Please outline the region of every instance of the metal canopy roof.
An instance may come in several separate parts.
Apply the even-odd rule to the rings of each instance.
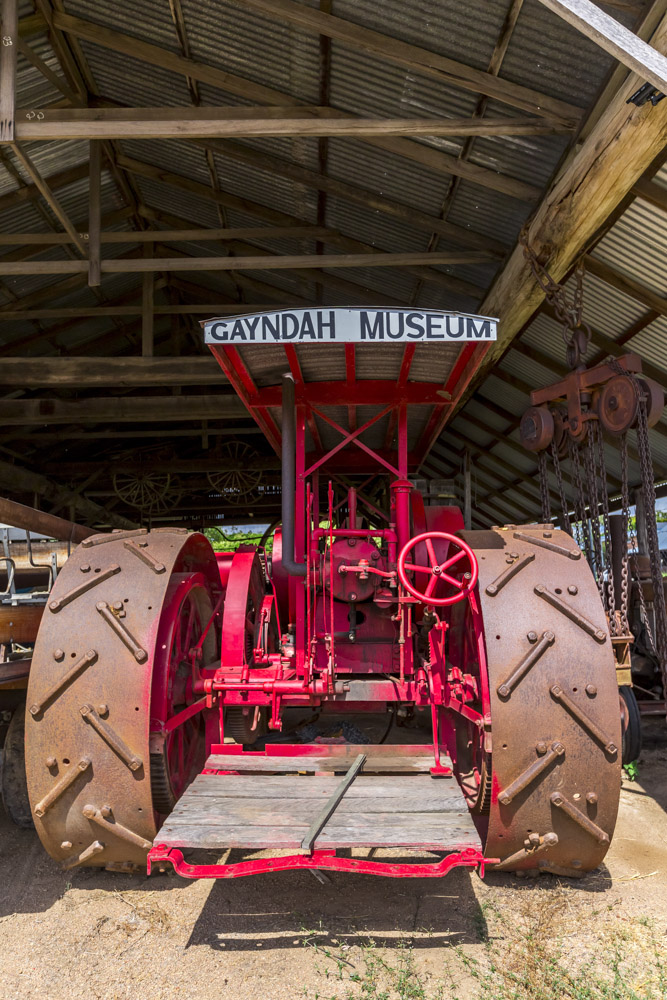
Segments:
[[[23,140],[20,130],[61,108],[164,108],[253,107],[283,104],[331,109],[333,119],[352,115],[376,119],[524,119],[535,114],[505,96],[508,83],[540,95],[570,121],[553,123],[552,134],[478,136],[254,137],[143,138],[133,130],[103,142],[100,203],[104,233],[154,231],[153,257],[165,259],[165,270],[154,273],[153,354],[157,358],[205,355],[198,323],[206,306],[240,311],[294,305],[391,305],[476,312],[515,244],[519,231],[587,128],[587,118],[610,98],[604,89],[618,63],[536,0],[321,0],[299,0],[291,6],[325,14],[427,52],[419,59],[409,49],[374,51],[318,32],[258,1],[131,0],[105,5],[78,0],[20,0],[16,106],[18,143],[79,234],[88,233],[89,143],[84,139]],[[32,400],[84,400],[80,423],[11,422],[1,432],[0,459],[76,489],[86,481],[85,463],[107,463],[84,493],[123,516],[134,516],[109,489],[112,462],[149,462],[154,454],[201,463],[178,510],[190,520],[214,510],[204,478],[209,447],[238,435],[269,456],[241,410],[218,419],[201,401],[229,390],[190,378],[180,389],[172,383],[17,385],[7,377],[2,393],[18,412]],[[13,274],[11,264],[43,261],[59,266],[81,258],[74,245],[32,246],[4,241],[0,259],[0,356],[38,359],[135,356],[141,352],[143,274],[103,272],[100,286],[88,287],[85,273]],[[472,452],[480,524],[539,516],[535,462],[518,447],[517,423],[530,389],[556,379],[565,365],[558,324],[542,309],[444,431],[423,470],[434,478],[458,474],[466,447]],[[638,184],[587,257],[585,317],[595,332],[589,358],[627,349],[641,353],[653,378],[667,376],[665,273],[667,169]],[[62,234],[63,226],[12,145],[0,145],[0,233]],[[455,263],[399,263],[390,267],[317,267],[319,254],[444,254],[482,256]],[[270,257],[276,255],[313,255],[312,266],[275,270],[268,265],[236,270],[179,269],[173,258]],[[153,400],[174,395],[203,398],[192,411],[174,396],[173,419],[114,420],[109,398]],[[666,5],[630,1],[603,5],[633,31]],[[130,264],[146,253],[141,242],[103,242],[102,260],[127,258]],[[455,61],[479,74],[470,83],[433,68],[428,53]],[[652,432],[658,478],[667,478],[667,428],[662,422]],[[246,234],[234,239],[176,238],[179,230],[242,229]],[[31,489],[9,481],[6,467],[4,490],[32,503]],[[506,99],[481,93],[480,76],[498,83]],[[434,373],[416,359],[412,379],[432,378]],[[318,237],[285,233],[294,226],[317,227]],[[620,475],[613,448],[608,449],[609,472]],[[664,114],[665,102],[648,113]]]

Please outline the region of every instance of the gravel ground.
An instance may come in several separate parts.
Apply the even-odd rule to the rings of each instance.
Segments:
[[[506,993],[494,968],[525,970],[540,948],[558,947],[573,967],[620,947],[636,992],[613,992],[611,998],[666,996],[667,988],[650,993],[655,976],[652,941],[664,941],[667,913],[667,731],[661,720],[649,720],[638,782],[624,782],[618,828],[604,866],[579,881],[546,876],[530,880],[493,872],[483,881],[468,870],[458,869],[442,880],[396,880],[336,874],[323,886],[308,871],[221,882],[187,882],[171,874],[149,878],[89,870],[64,873],[45,855],[34,833],[19,830],[0,814],[0,998],[55,1000],[86,998],[159,1000],[181,997],[280,1000],[295,998],[395,997],[410,1000],[510,996],[544,998],[555,995],[542,981],[514,994]],[[409,967],[409,976],[386,972]],[[383,994],[383,976],[391,981]],[[544,960],[534,972],[539,980]]]

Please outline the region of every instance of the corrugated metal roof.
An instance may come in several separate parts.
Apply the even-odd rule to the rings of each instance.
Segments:
[[[277,158],[276,170],[242,163],[221,145],[213,155],[221,191],[250,203],[220,210],[208,193],[212,185],[203,147],[186,141],[117,140],[115,152],[185,178],[181,188],[133,173],[126,175],[147,218],[165,216],[155,227],[172,228],[169,215],[201,227],[265,225],[262,207],[314,225],[319,221],[353,239],[392,253],[458,246],[455,238],[432,239],[432,233],[351,199],[319,194],[313,186],[280,175],[280,167],[302,166],[437,218],[445,211],[448,222],[511,247],[535,205],[460,178],[453,193],[448,160],[430,168],[358,139],[240,139],[239,144]],[[192,59],[275,91],[278,98],[317,106],[322,98],[320,36],[233,3],[181,0]],[[279,301],[293,297],[339,305],[386,299],[435,308],[474,310],[501,264],[493,262],[433,269],[471,284],[470,295],[392,268],[326,269],[318,283],[299,271],[253,271],[240,275],[182,272],[183,288],[200,285],[200,297],[259,301],[263,290]],[[465,5],[426,0],[332,0],[332,14],[485,71],[507,14],[507,0],[469,0]],[[468,117],[477,106],[480,95],[334,39],[330,44],[329,104],[341,110],[373,117]],[[589,107],[614,60],[535,0],[525,0],[499,76],[583,108]],[[523,391],[492,374],[443,437],[439,461],[455,465],[466,440],[485,450],[473,479],[484,510],[525,510],[532,501],[508,483],[533,469],[535,459],[496,439],[527,403]],[[130,106],[190,106],[192,98],[184,75],[81,40],[97,97]],[[640,199],[630,206],[592,252],[598,259],[663,297],[667,220],[655,207]],[[468,153],[469,163],[543,189],[570,141],[567,135],[475,139]],[[168,4],[161,0],[138,0],[102,5],[86,0],[65,0],[65,12],[179,54],[182,50]],[[125,324],[98,317],[65,329],[60,321],[46,321],[55,341],[21,343],[38,329],[34,322],[3,322],[0,338],[19,352],[94,351],[98,337],[104,337],[104,351],[128,350],[127,334],[115,331]],[[595,331],[617,340],[648,311],[648,307],[593,276],[587,275],[584,315]],[[98,300],[83,282],[67,282],[62,275],[5,276],[0,304],[52,287],[46,306],[93,306]],[[44,178],[87,163],[87,142],[26,143],[26,149]],[[61,93],[19,55],[19,108],[65,103]],[[459,349],[418,345],[410,379],[445,381]],[[524,343],[562,364],[565,355],[558,323],[540,314],[523,334]],[[629,344],[667,374],[667,322],[663,317],[635,336]],[[361,349],[357,363],[358,378],[397,376],[402,352],[389,344],[382,352]],[[43,203],[24,202],[3,209],[3,230],[47,232]],[[318,380],[344,374],[344,357],[300,346],[305,377]],[[554,373],[514,350],[501,362],[501,370],[529,386],[549,381]],[[66,213],[84,231],[89,185],[85,177],[55,192]],[[245,106],[253,103],[234,80],[227,89],[198,82],[201,104]],[[105,275],[99,293],[103,302],[141,291],[141,274]],[[271,253],[313,253],[313,270],[319,269],[313,241],[254,238],[244,242]],[[169,242],[168,252],[215,256],[238,250],[215,242]],[[126,205],[112,172],[104,166],[101,210],[107,214]],[[284,368],[284,356],[262,347],[257,380],[272,381]],[[45,31],[28,39],[33,50],[56,74],[63,72]],[[408,141],[456,157],[464,146],[459,137],[425,137]],[[496,100],[486,101],[487,116],[518,117],[525,113]],[[657,459],[667,467],[667,437],[654,433]],[[0,196],[18,189],[15,179],[0,169]],[[105,258],[139,248],[131,243],[104,245]],[[63,247],[41,252],[38,259],[66,259]],[[424,426],[425,414],[412,417],[411,441]],[[619,473],[612,444],[606,452],[612,476]],[[160,336],[169,329],[169,316],[155,321]],[[137,221],[131,216],[113,229],[135,228]],[[633,14],[614,9],[614,16],[629,24]],[[33,11],[30,0],[19,0],[22,16]],[[653,182],[667,188],[667,166]],[[339,244],[325,244],[326,253],[340,252]],[[0,255],[20,253],[20,248],[4,247]],[[203,187],[197,194],[186,189],[192,181]],[[318,0],[300,0],[318,11]],[[374,428],[379,443],[386,428]],[[525,488],[537,497],[534,481]]]

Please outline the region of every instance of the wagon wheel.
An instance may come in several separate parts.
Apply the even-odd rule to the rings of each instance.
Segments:
[[[544,524],[460,533],[474,551],[479,565],[479,594],[489,695],[492,748],[492,787],[488,815],[475,817],[488,856],[502,859],[498,867],[508,870],[536,869],[577,876],[598,866],[607,851],[616,820],[620,792],[621,736],[614,658],[603,608],[591,570],[571,536]]]
[[[176,715],[201,697],[192,690],[191,650],[199,643],[219,594],[219,576],[213,551],[204,536],[174,529],[141,530],[93,536],[80,545],[66,563],[51,593],[34,650],[29,684],[26,719],[26,766],[30,804],[37,831],[47,852],[67,868],[82,865],[142,864],[161,823],[160,813],[169,810],[199,766],[203,748],[200,715],[175,721]],[[217,630],[214,624],[201,644],[203,665],[215,661]]]
[[[126,473],[122,472],[114,473],[112,480],[113,488],[116,496],[130,506],[145,512],[157,513],[167,511],[177,503],[182,494],[180,487],[169,473],[147,472],[140,473]]]
[[[258,460],[258,453],[246,443],[241,441],[231,441],[223,444],[219,450],[218,454],[222,470],[207,473],[207,478],[211,487],[227,501],[231,503],[241,503],[256,491],[261,481],[261,470],[250,468],[249,465]]]

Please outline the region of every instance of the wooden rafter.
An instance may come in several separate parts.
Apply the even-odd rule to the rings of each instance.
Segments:
[[[318,113],[326,114],[327,108],[314,108],[315,117],[311,117],[311,109],[231,108],[199,108],[142,108],[44,109],[39,117],[28,118],[25,110],[17,111],[16,139],[33,141],[85,139],[172,139],[269,137],[274,136],[317,137],[434,136],[452,137],[483,136],[487,137],[548,135],[571,132],[571,127],[540,118],[341,118],[317,117]]]
[[[667,137],[667,102],[639,107],[626,103],[638,85],[637,77],[631,76],[608,106],[573,159],[567,164],[549,190],[528,226],[527,238],[534,251],[547,265],[554,280],[561,280],[609,221],[611,215],[654,161],[663,156]],[[501,320],[499,340],[486,350],[473,384],[455,398],[446,419],[452,417],[543,302],[544,294],[534,278],[521,246],[517,245],[480,307],[483,314],[499,316]],[[651,42],[658,51],[667,50],[667,16],[663,16]]]
[[[583,34],[616,58],[627,67],[651,83],[660,91],[667,92],[667,58],[589,0],[539,0],[542,4],[579,30]]]
[[[15,137],[16,85],[16,75],[18,40],[18,5],[17,0],[2,0],[0,7],[0,12],[2,44],[0,48],[0,142],[12,142]]]

